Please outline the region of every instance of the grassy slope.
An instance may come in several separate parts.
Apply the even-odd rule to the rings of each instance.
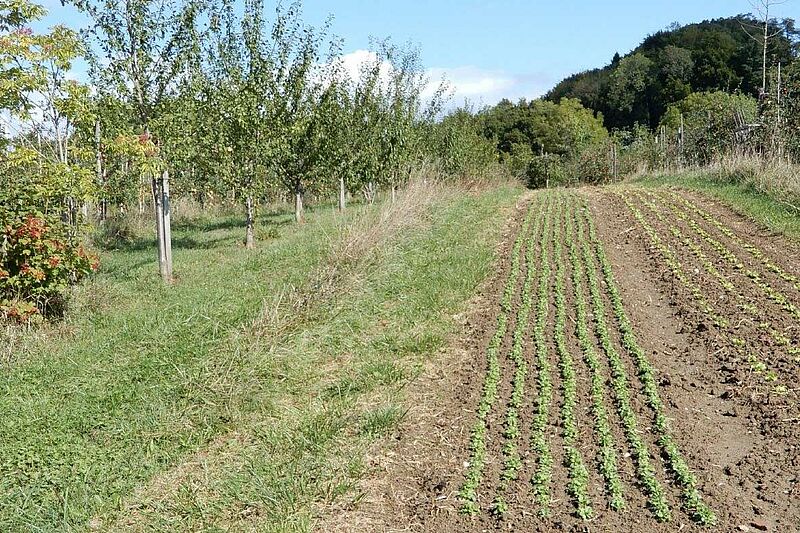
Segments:
[[[709,179],[701,173],[688,173],[680,175],[660,175],[637,178],[634,183],[650,186],[675,186],[698,191],[708,194],[722,201],[737,211],[751,218],[774,232],[784,234],[794,239],[800,239],[800,214],[794,207],[783,203],[778,199],[759,191],[750,185],[734,183],[727,183]]]
[[[71,317],[51,332],[31,338],[0,382],[0,530],[167,529],[309,529],[314,501],[332,500],[348,492],[361,472],[361,450],[403,417],[402,387],[421,362],[443,344],[452,324],[450,319],[488,272],[506,208],[520,195],[519,189],[503,188],[473,196],[463,195],[439,202],[438,215],[420,228],[403,232],[358,270],[339,282],[346,288],[326,299],[316,299],[307,279],[326,261],[332,235],[340,230],[341,218],[329,211],[314,213],[310,223],[299,229],[279,215],[268,220],[281,234],[251,253],[236,245],[241,233],[236,220],[218,220],[177,230],[175,258],[180,281],[174,288],[161,287],[154,273],[153,249],[143,246],[106,253],[103,273],[79,289]],[[312,300],[299,317],[291,320],[291,304],[307,293]],[[273,317],[269,322],[253,324],[261,316]]]

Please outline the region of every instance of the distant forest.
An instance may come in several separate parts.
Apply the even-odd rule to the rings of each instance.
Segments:
[[[557,103],[565,97],[578,99],[585,106],[602,113],[607,129],[629,128],[637,123],[655,128],[671,103],[676,103],[694,92],[714,91],[739,92],[758,97],[762,79],[762,44],[750,35],[757,34],[760,22],[749,15],[740,15],[735,17],[715,19],[681,27],[675,26],[647,37],[636,49],[621,58],[617,53],[607,66],[579,73],[564,79],[544,97]],[[768,42],[767,67],[779,64],[785,69],[791,66],[800,52],[800,30],[796,29],[794,19],[770,22],[769,34],[778,34]]]
[[[539,100],[503,101],[474,115],[476,131],[495,147],[499,158],[517,175],[526,177],[532,186],[578,181],[601,181],[642,166],[663,168],[667,165],[706,165],[732,152],[781,156],[800,155],[800,35],[793,19],[771,19],[767,25],[767,46],[764,58],[764,20],[748,14],[680,26],[676,24],[645,38],[640,45],[622,57],[617,52],[608,65],[567,77]]]

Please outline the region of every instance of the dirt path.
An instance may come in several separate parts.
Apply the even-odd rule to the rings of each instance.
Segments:
[[[765,236],[753,223],[698,195],[672,191],[582,189],[577,192],[539,192],[515,214],[498,253],[496,275],[486,285],[463,324],[462,335],[448,352],[434,359],[407,393],[415,401],[396,441],[375,450],[370,462],[373,474],[364,482],[359,502],[325,516],[318,529],[328,531],[702,531],[800,531],[800,412],[797,407],[800,376],[800,286],[797,269],[798,247],[775,236]],[[495,392],[489,391],[493,337],[502,334],[496,353],[499,374]],[[507,309],[501,305],[504,291],[510,290]],[[487,416],[477,414],[489,398]],[[463,489],[470,478],[472,491]]]

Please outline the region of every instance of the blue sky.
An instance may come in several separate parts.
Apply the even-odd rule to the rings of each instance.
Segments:
[[[607,64],[615,52],[626,53],[636,46],[646,35],[664,28],[673,22],[687,23],[753,11],[748,0],[645,0],[597,1],[581,0],[533,1],[511,0],[341,0],[333,2],[321,0],[304,0],[305,20],[318,25],[329,15],[334,15],[333,32],[345,39],[345,51],[357,59],[369,45],[371,37],[383,38],[389,36],[397,43],[412,42],[421,48],[423,60],[434,80],[444,75],[452,82],[457,102],[467,98],[478,104],[491,104],[506,96],[513,100],[523,97],[533,98],[542,94],[569,74]],[[70,8],[62,7],[57,0],[43,0],[50,12],[46,24],[63,23],[77,28],[85,22]],[[789,0],[775,8],[774,16],[800,18],[800,0]]]

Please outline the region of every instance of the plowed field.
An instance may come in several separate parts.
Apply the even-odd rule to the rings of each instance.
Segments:
[[[546,530],[603,531],[800,530],[800,459],[797,454],[800,434],[800,274],[797,247],[710,200],[688,192],[659,189],[620,188],[537,192],[520,208],[499,254],[497,273],[468,316],[459,348],[414,385],[423,399],[391,453],[376,456],[374,463],[383,471],[359,507],[344,520],[352,529],[429,531]]]

